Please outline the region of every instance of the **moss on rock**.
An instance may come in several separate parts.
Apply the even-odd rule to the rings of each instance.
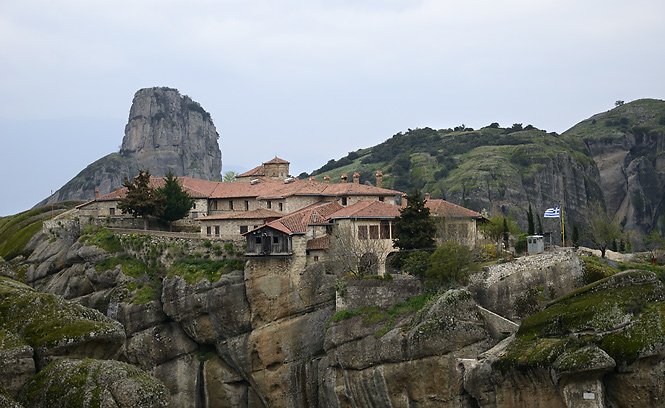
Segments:
[[[111,358],[124,343],[125,335],[122,325],[97,311],[65,300],[55,295],[40,293],[24,284],[5,278],[0,278],[0,326],[9,332],[16,334],[26,343],[34,348],[39,360],[44,363],[54,356],[68,356],[102,358]]]
[[[583,369],[590,362],[583,358],[590,352],[588,346],[596,347],[618,362],[629,363],[638,357],[665,351],[665,288],[652,272],[634,270],[619,273],[586,286],[553,302],[544,310],[524,320],[517,333],[514,341],[503,356],[494,362],[494,366],[504,371],[511,368],[525,369],[551,366],[555,361],[566,370]]]
[[[64,359],[52,362],[36,375],[29,380],[20,392],[18,399],[26,408],[59,407],[89,407],[93,408],[122,407],[133,408],[164,407],[168,405],[168,390],[163,384],[135,366],[116,361],[92,360],[74,360]]]

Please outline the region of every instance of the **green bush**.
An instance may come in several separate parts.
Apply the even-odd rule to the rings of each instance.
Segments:
[[[405,273],[416,276],[424,276],[427,269],[429,265],[429,260],[430,256],[429,252],[417,250],[417,251],[412,252],[405,256],[402,263],[402,269]]]
[[[169,270],[169,276],[177,275],[183,277],[188,284],[194,283],[204,278],[211,282],[215,282],[220,279],[222,275],[235,270],[240,270],[244,269],[244,261],[231,259],[215,261],[207,259],[189,258],[177,261],[173,264]]]
[[[478,266],[473,260],[473,253],[468,247],[452,242],[446,242],[429,257],[429,265],[425,273],[426,278],[435,279],[445,282],[456,283],[462,285],[467,282],[469,274],[478,270]]]
[[[521,254],[526,252],[528,248],[528,245],[526,237],[529,235],[527,234],[523,234],[519,236],[514,245],[516,253]]]
[[[103,227],[96,229],[93,235],[87,236],[82,236],[80,240],[82,240],[87,245],[94,245],[106,250],[110,252],[119,252],[123,250],[120,239],[111,231]]]

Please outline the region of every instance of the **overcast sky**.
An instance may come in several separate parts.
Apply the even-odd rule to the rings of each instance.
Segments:
[[[197,101],[211,114],[220,136],[224,170],[247,170],[276,156],[289,160],[293,175],[313,170],[352,151],[378,144],[400,131],[418,127],[446,128],[462,125],[478,128],[498,121],[502,127],[519,123],[561,133],[589,116],[613,108],[615,101],[665,97],[665,2],[661,0],[468,0],[464,1],[352,0],[199,0],[179,1],[157,0],[1,0],[0,5],[0,217],[26,210],[71,179],[87,165],[119,149],[134,92],[144,87],[170,86]]]

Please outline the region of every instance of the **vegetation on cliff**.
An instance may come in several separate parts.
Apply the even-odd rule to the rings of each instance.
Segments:
[[[527,318],[523,321],[513,343],[509,346],[505,354],[495,362],[494,366],[504,371],[510,368],[526,369],[551,366],[561,356],[582,355],[578,351],[588,346],[595,346],[603,350],[618,363],[629,364],[637,358],[646,356],[658,346],[662,347],[665,336],[665,287],[650,271],[631,270],[602,279],[566,295],[551,303],[546,309]]]
[[[12,216],[0,217],[0,257],[6,260],[10,260],[22,254],[26,245],[31,238],[42,228],[43,220],[50,218],[52,214],[57,215],[81,203],[77,201],[72,201],[68,202],[54,203],[53,207],[49,205],[28,210]]]

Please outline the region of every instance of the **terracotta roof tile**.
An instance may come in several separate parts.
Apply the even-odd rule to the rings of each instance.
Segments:
[[[265,169],[263,164],[261,165],[256,167],[246,172],[236,175],[236,178],[241,177],[261,176],[265,176]]]
[[[351,205],[336,212],[329,217],[330,219],[349,218],[393,218],[400,215],[400,206],[384,202],[364,200]]]
[[[441,199],[429,199],[425,204],[426,207],[430,209],[432,216],[453,217],[463,217],[482,218],[481,214],[463,207],[454,204]]]
[[[210,196],[219,183],[219,182],[204,180],[187,177],[177,177],[177,181],[186,192],[195,198],[206,198]],[[98,198],[97,200],[100,201],[119,200],[125,198],[127,191],[127,187],[122,187]],[[149,184],[151,188],[157,188],[162,187],[165,183],[164,178],[151,176]]]
[[[270,160],[262,164],[289,164],[291,163],[283,159],[276,157]]]
[[[259,228],[268,227],[273,228],[288,234],[302,234],[306,232],[309,224],[325,223],[329,220],[328,215],[333,213],[343,208],[337,201],[330,202],[319,202],[311,205],[287,215],[277,220],[271,222]]]
[[[317,250],[328,249],[330,243],[328,235],[320,237],[311,239],[307,241],[306,245],[306,249],[309,250]]]

